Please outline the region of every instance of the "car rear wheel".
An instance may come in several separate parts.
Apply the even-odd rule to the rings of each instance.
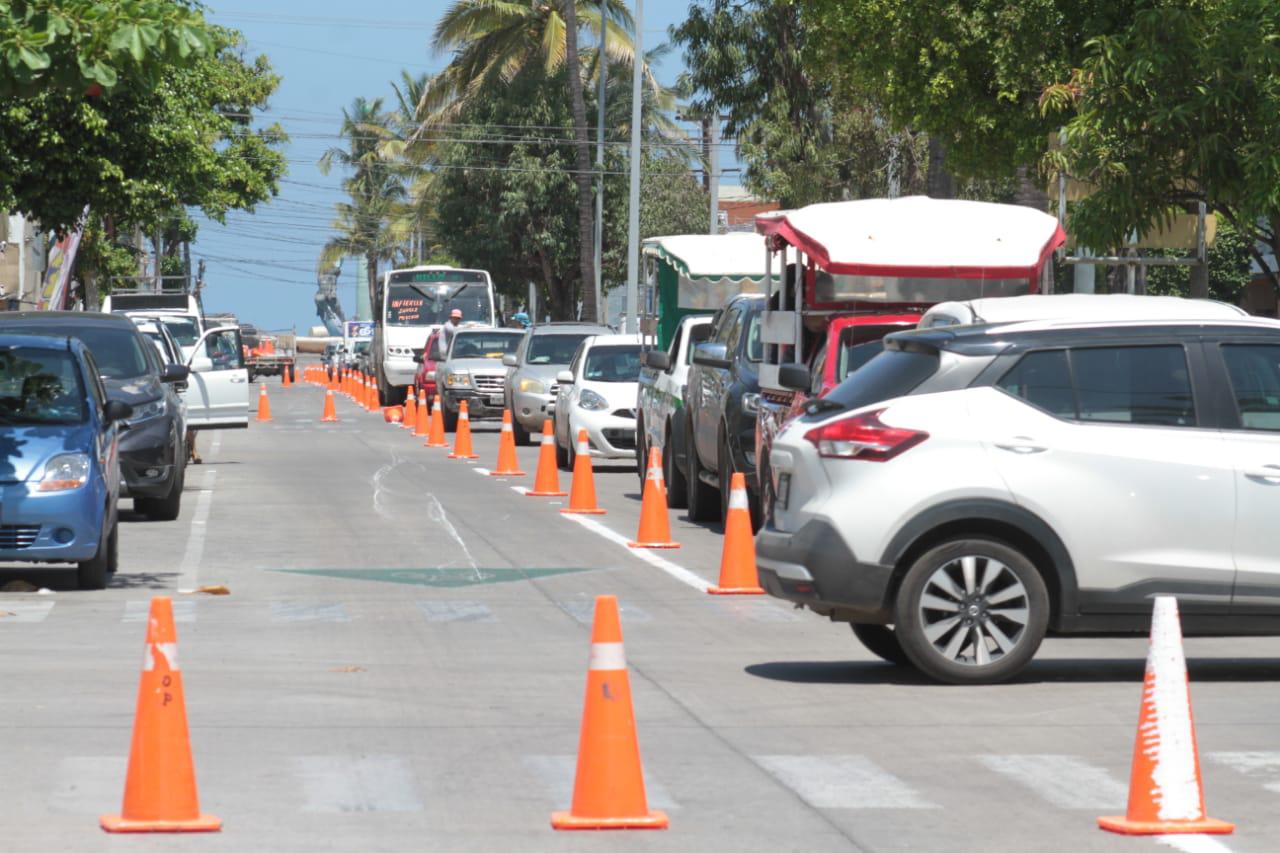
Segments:
[[[931,679],[956,684],[997,683],[1015,676],[1032,659],[1047,630],[1049,600],[1045,584],[1032,562],[1022,553],[993,539],[963,538],[943,542],[916,559],[903,578],[895,605],[895,633],[910,661]]]
[[[80,589],[93,590],[105,588],[109,575],[116,570],[118,563],[118,521],[113,521],[110,531],[100,542],[98,551],[92,559],[77,564],[77,582]]]
[[[692,423],[686,432],[688,468],[686,489],[688,518],[692,521],[709,521],[714,519],[719,508],[719,496],[716,489],[701,481],[700,475],[701,467],[695,443]]]
[[[883,660],[896,665],[905,666],[911,665],[909,660],[897,638],[892,627],[879,624],[852,623],[851,628],[858,640],[872,653]]]
[[[155,521],[172,521],[177,519],[180,514],[181,503],[185,482],[185,467],[181,465],[175,465],[176,472],[167,495],[159,498],[135,498],[134,507],[136,511]]]
[[[451,412],[442,400],[443,420],[444,428],[447,433],[452,433],[456,431],[459,415],[457,411]]]
[[[669,426],[665,433],[662,458],[663,474],[667,490],[668,506],[674,509],[679,509],[687,507],[688,497],[688,486],[683,472],[676,463],[676,455]]]
[[[568,471],[572,470],[574,453],[571,453],[570,448],[561,445],[558,434],[555,437],[555,451],[557,467],[562,471]]]

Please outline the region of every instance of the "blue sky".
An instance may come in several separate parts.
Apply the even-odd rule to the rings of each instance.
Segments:
[[[314,164],[328,147],[336,145],[341,109],[358,96],[393,98],[389,82],[398,79],[401,67],[416,73],[440,70],[449,57],[433,55],[428,44],[436,19],[449,4],[443,0],[379,0],[363,4],[330,0],[311,0],[306,5],[293,2],[212,2],[209,19],[245,34],[251,54],[265,53],[283,79],[264,118],[280,122],[292,138],[285,152],[290,166],[278,198],[251,214],[231,214],[226,226],[203,222],[192,255],[207,260],[205,306],[209,312],[230,312],[267,330],[296,328],[303,333],[319,322],[314,313],[315,261],[329,232],[334,202],[341,198],[339,169],[323,177]],[[691,0],[645,0],[644,38],[646,49],[666,41],[667,27],[684,19]],[[343,264],[339,294],[348,316],[354,316],[356,281],[362,267],[352,258]],[[682,67],[678,50],[658,70],[659,80],[672,84]]]

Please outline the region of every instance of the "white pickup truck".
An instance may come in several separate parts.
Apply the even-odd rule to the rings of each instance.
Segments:
[[[636,447],[637,469],[643,485],[649,450],[654,447],[663,451],[663,474],[667,490],[669,507],[681,509],[685,506],[684,460],[675,456],[688,445],[683,436],[687,419],[674,416],[682,410],[690,356],[694,345],[705,340],[711,328],[713,315],[690,315],[681,320],[667,350],[649,350],[644,355],[640,374],[637,405],[637,436]]]

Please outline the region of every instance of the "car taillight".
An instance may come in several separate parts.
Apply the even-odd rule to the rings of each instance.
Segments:
[[[878,419],[884,410],[877,410],[847,417],[810,430],[803,436],[815,446],[822,457],[852,459],[881,462],[889,460],[930,437],[926,432],[887,426]]]

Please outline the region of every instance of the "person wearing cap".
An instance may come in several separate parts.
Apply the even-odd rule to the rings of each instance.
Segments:
[[[461,324],[463,315],[460,309],[455,308],[450,312],[449,321],[441,327],[441,347],[444,353],[448,353],[455,333]]]

